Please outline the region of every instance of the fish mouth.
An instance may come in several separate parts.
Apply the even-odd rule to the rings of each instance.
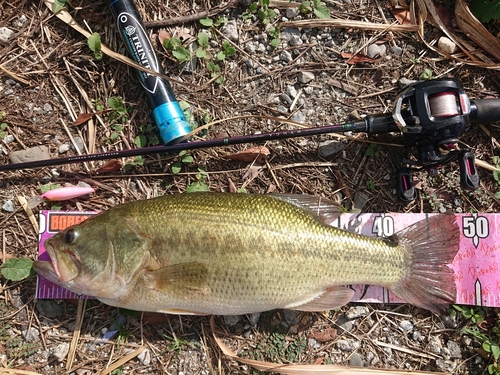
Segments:
[[[45,247],[50,259],[48,261],[42,260],[35,261],[33,266],[35,271],[50,281],[58,284],[67,283],[76,278],[80,272],[80,263],[72,252],[67,249],[57,251],[48,239],[45,243]]]

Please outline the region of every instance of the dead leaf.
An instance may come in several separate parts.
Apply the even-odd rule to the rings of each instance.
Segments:
[[[313,332],[309,334],[309,338],[312,338],[319,342],[325,342],[330,341],[336,337],[337,335],[337,331],[334,327],[330,327],[325,330],[320,332]]]
[[[112,159],[103,165],[103,166],[96,170],[96,173],[105,173],[116,172],[122,169],[123,164],[120,160],[116,159]]]
[[[348,64],[367,63],[373,63],[377,61],[377,60],[370,57],[362,54],[358,54],[354,55],[352,53],[348,53],[342,52],[341,55],[343,58],[348,59],[347,62]]]
[[[455,11],[455,19],[458,26],[468,37],[497,59],[500,60],[500,40],[489,32],[475,17],[470,10],[466,1],[464,0],[457,0]]]
[[[226,159],[235,160],[246,162],[254,162],[260,164],[264,163],[264,161],[270,153],[270,152],[266,147],[262,146],[256,146],[235,154],[229,155],[225,157]]]
[[[248,179],[253,180],[258,174],[262,167],[261,165],[254,164],[248,168],[243,177],[244,180]]]
[[[70,125],[75,126],[81,125],[85,123],[91,119],[94,115],[94,113],[83,113],[79,114],[76,120]]]
[[[275,192],[277,188],[276,185],[275,185],[271,183],[268,187],[265,193],[268,194]]]
[[[171,34],[167,31],[164,29],[160,29],[158,32],[158,38],[161,45],[163,46],[164,40],[167,39],[171,39]]]
[[[411,25],[411,21],[410,12],[408,8],[392,8],[391,11],[394,16],[400,25]]]
[[[228,182],[229,190],[230,193],[236,193],[237,191],[237,189],[234,183],[231,179],[232,178],[228,178]]]
[[[10,259],[15,258],[15,256],[11,254],[7,253],[5,253],[5,258],[3,258],[3,256],[0,252],[0,259],[3,259],[1,260],[6,261]]]
[[[382,75],[383,73],[381,69],[377,69],[372,75],[371,78],[372,82],[376,84],[380,82],[382,78]]]

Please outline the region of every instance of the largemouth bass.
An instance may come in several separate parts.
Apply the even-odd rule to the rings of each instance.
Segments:
[[[261,195],[218,193],[192,193],[171,195],[119,205],[55,235],[46,241],[45,246],[51,258],[50,262],[37,261],[34,266],[36,271],[48,279],[76,293],[90,295],[107,304],[142,311],[153,311],[179,314],[220,315],[252,313],[279,308],[313,311],[320,311],[342,306],[351,300],[354,291],[344,285],[355,284],[370,284],[386,287],[409,303],[437,312],[454,302],[456,293],[453,271],[446,266],[452,261],[459,247],[459,232],[454,215],[436,215],[419,222],[389,238],[371,238],[335,228],[326,224],[339,215],[337,206],[315,197],[296,195]]]

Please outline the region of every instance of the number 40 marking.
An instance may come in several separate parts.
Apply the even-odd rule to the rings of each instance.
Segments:
[[[372,229],[372,233],[374,233],[378,235],[376,236],[383,237],[389,237],[393,235],[394,233],[394,221],[393,217],[384,215],[380,215],[382,216],[377,216],[374,220],[373,226]]]

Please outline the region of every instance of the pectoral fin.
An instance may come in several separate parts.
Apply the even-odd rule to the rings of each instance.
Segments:
[[[354,294],[354,290],[344,287],[335,286],[328,288],[325,292],[315,299],[304,304],[297,306],[292,307],[288,307],[288,309],[303,311],[322,311],[329,310],[340,307],[346,304],[351,301]]]
[[[172,294],[183,296],[194,293],[208,293],[209,290],[207,284],[208,271],[206,265],[201,262],[190,262],[186,263],[181,263],[172,265],[147,272],[145,276],[150,280],[150,288]]]

